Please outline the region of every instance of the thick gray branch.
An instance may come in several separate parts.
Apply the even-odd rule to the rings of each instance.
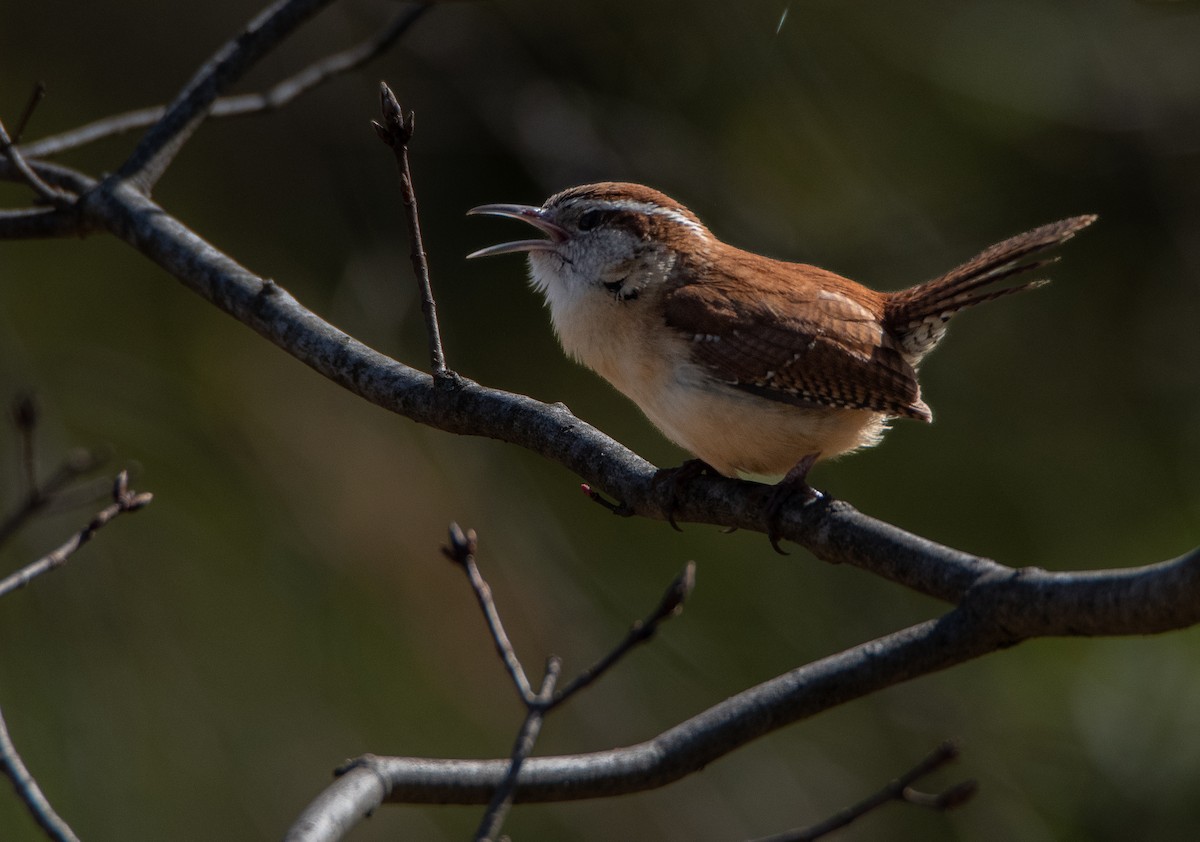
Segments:
[[[522,769],[515,795],[516,802],[562,801],[613,796],[655,788],[684,777],[751,740],[790,723],[916,675],[940,669],[987,651],[998,642],[970,626],[978,624],[956,610],[939,620],[921,624],[789,672],[732,697],[648,741],[628,747],[579,755],[529,758]],[[290,842],[336,840],[382,802],[485,804],[506,773],[508,760],[451,760],[368,756],[354,763],[304,811],[285,838]]]
[[[1200,622],[1200,554],[1200,549],[1176,560],[1143,568],[1072,574],[1027,569],[989,577],[970,590],[960,607],[941,617],[806,665],[733,696],[650,740],[629,747],[587,754],[529,759],[517,783],[515,801],[552,801],[604,797],[655,788],[682,778],[760,736],[868,694],[1040,636],[1121,634],[1171,630]],[[503,778],[508,760],[448,760],[371,757],[362,758],[308,806],[286,837],[291,842],[334,841],[381,803],[485,803]]]
[[[566,408],[454,378],[436,386],[430,376],[376,352],[319,318],[276,284],[253,274],[189,230],[143,194],[120,182],[108,181],[86,196],[80,207],[87,224],[105,227],[202,296],[328,378],[381,407],[448,432],[489,437],[520,445],[557,463],[624,502],[631,512],[661,519],[669,503],[665,490],[652,484],[655,468],[624,446],[572,415]],[[974,585],[1018,576],[1036,607],[1043,583],[1066,576],[1092,595],[1119,584],[1116,573],[1064,574],[1022,572],[939,545],[864,515],[843,502],[824,498],[783,512],[780,534],[802,545],[824,560],[852,564],[949,603],[958,604]],[[701,477],[692,482],[674,507],[675,519],[766,531],[768,525],[757,484],[722,478]],[[1141,581],[1144,631],[1162,630],[1164,618],[1187,619],[1198,601],[1194,581],[1179,569],[1173,574],[1152,567]],[[1111,622],[1121,622],[1126,633],[1134,630],[1120,605],[1106,605],[1109,613],[1092,617],[1098,634]]]

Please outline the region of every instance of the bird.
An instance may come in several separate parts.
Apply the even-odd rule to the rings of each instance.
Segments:
[[[702,467],[722,475],[784,476],[802,482],[812,464],[878,444],[894,419],[933,420],[918,381],[918,367],[945,335],[948,321],[961,310],[1047,283],[1040,279],[1002,286],[1000,282],[1054,262],[1034,256],[1066,241],[1098,218],[1087,214],[1060,220],[999,242],[935,279],[895,292],[880,292],[818,266],[769,258],[723,242],[687,207],[654,188],[632,183],[604,182],[571,187],[551,196],[540,206],[484,203],[467,214],[509,217],[526,222],[545,236],[503,243],[474,251],[469,258],[525,252],[532,286],[543,295],[563,351],[601,376],[632,401],[665,436],[699,459]]]

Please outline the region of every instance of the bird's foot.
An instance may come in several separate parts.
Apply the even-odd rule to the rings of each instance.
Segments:
[[[631,517],[635,512],[625,501],[613,502],[608,500],[587,483],[582,483],[580,488],[584,495],[610,512],[615,515],[623,517]]]
[[[823,495],[807,483],[807,475],[820,456],[819,452],[804,456],[777,484],[768,488],[765,493],[764,507],[767,521],[767,535],[774,550],[781,555],[789,555],[780,546],[780,519],[783,508],[789,503],[798,498],[801,503],[807,503],[819,498]]]
[[[676,467],[658,469],[651,482],[654,488],[664,488],[667,499],[664,510],[668,522],[675,531],[682,531],[674,519],[674,512],[683,487],[692,479],[703,475],[718,476],[718,472],[703,460],[693,458]]]

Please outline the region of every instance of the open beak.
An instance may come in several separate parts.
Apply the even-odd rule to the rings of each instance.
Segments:
[[[487,204],[470,209],[466,215],[489,215],[509,217],[527,222],[547,234],[550,239],[530,239],[503,243],[478,250],[468,255],[468,259],[508,253],[544,250],[554,250],[557,245],[568,238],[568,231],[547,219],[544,208],[509,204]]]

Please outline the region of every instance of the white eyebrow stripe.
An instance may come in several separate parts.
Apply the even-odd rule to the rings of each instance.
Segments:
[[[638,212],[649,215],[662,216],[684,226],[699,236],[707,237],[708,233],[702,225],[677,210],[646,202],[624,201],[619,200],[606,202],[610,207],[617,210]]]

